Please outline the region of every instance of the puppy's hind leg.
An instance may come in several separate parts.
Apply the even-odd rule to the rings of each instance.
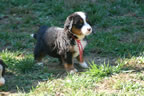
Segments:
[[[43,66],[42,58],[45,56],[46,56],[46,52],[45,52],[37,46],[36,46],[34,50],[34,58],[37,64],[38,65]]]

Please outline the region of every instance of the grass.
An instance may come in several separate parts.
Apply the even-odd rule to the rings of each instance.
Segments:
[[[133,96],[137,95],[144,96],[144,74],[144,61],[143,55],[144,51],[144,13],[144,4],[142,0],[89,0],[91,1],[81,0],[77,1],[77,0],[70,1],[64,0],[21,0],[0,0],[0,58],[2,58],[8,66],[6,72],[6,84],[0,88],[0,94],[9,94],[15,96],[41,96],[48,95],[83,96],[121,96],[125,95],[128,96],[132,95]],[[30,37],[30,33],[36,33],[40,25],[57,26],[63,27],[64,22],[67,16],[76,11],[84,11],[87,13],[92,24],[94,34],[87,37],[89,42],[87,48],[86,46],[85,54],[90,64],[90,69],[84,70],[83,71],[73,75],[66,75],[63,67],[58,66],[58,60],[54,58],[48,57],[44,58],[44,66],[36,66],[33,57],[33,52],[35,41],[34,39]],[[105,57],[108,61],[104,60]],[[76,66],[78,69],[80,68]]]
[[[27,95],[38,96],[43,96],[47,94],[52,95],[63,95],[70,96],[79,95],[84,96],[89,95],[87,96],[96,95],[98,93],[93,90],[97,86],[97,82],[101,81],[106,75],[104,75],[102,74],[107,74],[111,75],[115,73],[113,71],[111,74],[107,71],[99,69],[95,69],[94,66],[96,65],[92,66],[91,70],[80,74],[70,75],[67,76],[63,78],[62,77],[57,79],[48,80],[47,82],[43,82],[38,85],[37,85],[36,89],[29,91],[31,92]],[[118,69],[120,71],[119,67],[115,66],[117,67],[107,67],[107,69],[112,70],[114,69],[112,68]],[[98,73],[102,75],[100,75],[94,74],[95,75],[91,74],[91,72],[93,73],[97,73],[94,71],[100,72]],[[101,67],[103,67],[103,65],[98,66]],[[20,92],[19,95],[21,94]]]
[[[108,76],[114,73],[118,73],[123,65],[123,63],[121,63],[116,66],[110,66],[110,65],[105,63],[101,65],[98,65],[94,63],[94,61],[92,61],[92,63],[90,65],[91,67],[87,73],[90,74],[90,75],[96,77],[94,76],[101,77]]]
[[[28,70],[31,70],[32,68],[32,66],[34,66],[33,56],[30,56],[26,54],[26,56],[24,56],[24,54],[19,53],[21,52],[10,52],[6,50],[7,51],[3,51],[1,54],[1,58],[5,60],[4,62],[7,64],[8,63],[9,64],[9,68],[12,70],[16,70],[14,69],[24,72]]]

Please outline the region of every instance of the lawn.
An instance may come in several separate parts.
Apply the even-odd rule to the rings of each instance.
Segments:
[[[6,84],[0,88],[0,95],[4,96],[8,95],[13,96],[137,96],[144,96],[144,2],[141,0],[78,0],[38,0],[0,0],[0,58],[2,58],[7,65],[6,74],[5,76],[6,80]],[[33,54],[34,46],[36,42],[30,35],[36,32],[41,25],[56,26],[63,27],[64,22],[67,16],[76,11],[83,11],[87,13],[91,22],[93,29],[93,34],[87,37],[88,41],[88,46],[86,47],[85,54],[86,59],[89,64],[90,68],[88,69],[83,69],[78,66],[76,61],[75,66],[79,71],[78,73],[71,75],[66,73],[63,67],[58,65],[58,60],[54,58],[48,56],[43,59],[44,66],[37,66],[34,61]]]

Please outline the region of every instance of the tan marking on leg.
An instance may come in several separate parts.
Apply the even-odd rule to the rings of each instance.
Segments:
[[[70,46],[70,52],[74,53],[75,52],[74,47],[75,46]]]
[[[43,57],[47,54],[44,53],[40,53],[36,58],[35,56],[35,60],[38,62],[41,62]]]
[[[73,64],[69,64],[65,63],[64,66],[66,70],[66,71],[70,72],[69,71],[74,69],[74,68]]]
[[[67,72],[70,72],[68,73],[73,74],[77,72],[77,69],[74,68],[73,64],[69,64],[65,63],[64,66]]]

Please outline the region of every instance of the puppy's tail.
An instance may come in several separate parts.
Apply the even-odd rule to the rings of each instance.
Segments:
[[[30,36],[36,39],[37,38],[37,34],[35,33],[36,34],[31,34]]]
[[[36,39],[43,36],[43,35],[46,31],[48,28],[48,26],[43,25],[42,27],[41,25],[37,33],[29,35],[32,37]]]

